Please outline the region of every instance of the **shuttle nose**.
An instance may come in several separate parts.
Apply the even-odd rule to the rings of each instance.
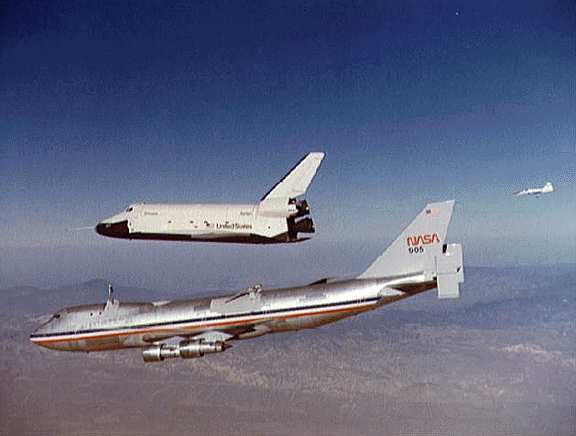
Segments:
[[[128,224],[127,220],[115,223],[101,222],[96,225],[95,230],[98,234],[105,236],[119,238],[127,238],[129,233]]]

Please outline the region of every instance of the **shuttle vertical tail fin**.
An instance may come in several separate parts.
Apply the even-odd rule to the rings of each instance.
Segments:
[[[274,235],[284,242],[295,242],[309,238],[299,238],[298,233],[314,233],[315,229],[310,214],[310,210],[307,201],[296,197],[305,193],[315,174],[325,154],[321,152],[313,152],[308,154],[275,185],[262,197],[257,209],[257,216],[263,218],[286,218],[285,227],[286,232]]]
[[[276,184],[262,197],[261,202],[276,198],[285,198],[287,199],[294,198],[305,193],[313,178],[325,154],[321,152],[311,152],[305,156]]]

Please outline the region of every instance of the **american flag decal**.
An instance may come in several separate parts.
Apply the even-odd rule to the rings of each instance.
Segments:
[[[430,209],[426,209],[425,213],[427,217],[435,217],[439,216],[439,210],[434,208]]]

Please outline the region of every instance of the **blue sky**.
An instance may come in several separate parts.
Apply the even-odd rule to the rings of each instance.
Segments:
[[[97,277],[151,287],[174,286],[196,280],[200,268],[210,281],[242,269],[247,276],[287,277],[311,264],[314,275],[350,268],[359,272],[428,202],[454,198],[458,201],[448,238],[465,244],[466,263],[474,265],[573,263],[575,243],[575,112],[574,5],[570,2],[228,2],[73,2],[66,4],[4,4],[0,29],[0,207],[0,286],[31,285],[49,287]],[[273,247],[128,242],[105,239],[90,231],[71,231],[115,214],[132,202],[203,203],[254,203],[309,150],[328,153],[308,193],[317,228],[316,238],[303,244]],[[526,187],[539,187],[549,180],[555,184],[558,192],[538,198],[513,198],[510,193]]]

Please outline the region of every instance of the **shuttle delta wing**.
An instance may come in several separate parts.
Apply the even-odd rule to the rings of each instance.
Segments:
[[[302,158],[300,162],[293,168],[275,185],[262,197],[261,201],[274,198],[294,198],[305,193],[313,178],[325,154],[321,152],[311,152]]]

